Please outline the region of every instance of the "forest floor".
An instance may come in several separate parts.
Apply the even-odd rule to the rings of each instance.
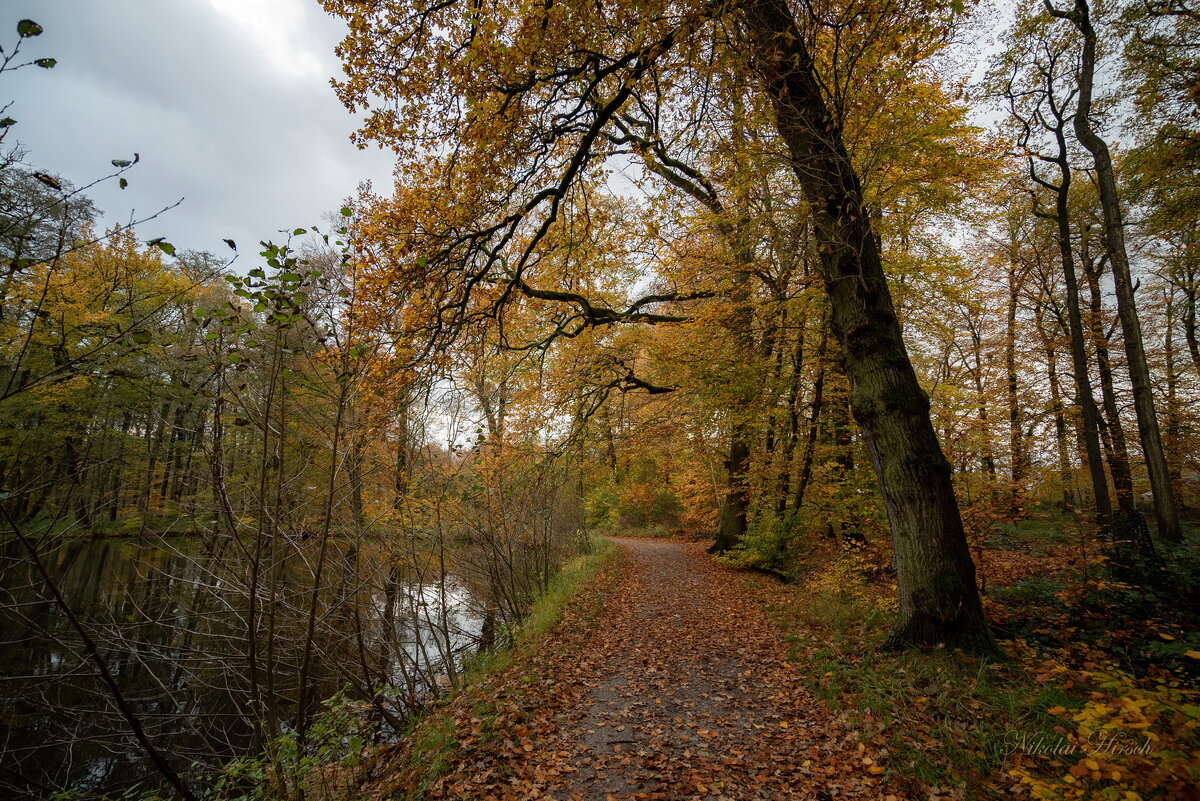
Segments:
[[[385,796],[490,799],[765,799],[902,798],[904,793],[885,785],[880,755],[840,716],[806,691],[804,677],[788,660],[785,644],[763,610],[773,594],[789,591],[772,579],[725,566],[704,553],[704,544],[621,538],[618,555],[571,605],[546,642],[454,700],[448,709],[424,722],[392,757],[374,765],[375,789]]]

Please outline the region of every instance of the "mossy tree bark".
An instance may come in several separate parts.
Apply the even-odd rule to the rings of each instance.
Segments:
[[[723,553],[737,546],[743,539],[748,528],[749,500],[748,476],[751,452],[750,441],[751,429],[745,414],[752,407],[757,395],[756,389],[744,381],[738,389],[738,397],[732,409],[733,417],[730,434],[730,445],[726,463],[727,489],[721,506],[717,532],[709,552]],[[740,352],[749,354],[757,349],[753,334],[753,309],[751,305],[751,274],[746,270],[737,270],[734,274],[734,287],[730,297],[735,306],[729,327]],[[748,266],[751,260],[744,250],[739,249],[738,267]]]
[[[740,8],[750,37],[751,57],[773,105],[777,127],[811,210],[822,273],[831,306],[833,329],[841,345],[852,388],[852,412],[861,429],[877,477],[891,527],[899,587],[900,619],[884,646],[893,649],[941,643],[989,653],[996,648],[983,615],[972,562],[951,480],[951,468],[941,449],[931,421],[929,398],[920,386],[903,341],[872,226],[864,206],[860,181],[852,166],[839,129],[822,94],[811,55],[786,0],[750,0]]]

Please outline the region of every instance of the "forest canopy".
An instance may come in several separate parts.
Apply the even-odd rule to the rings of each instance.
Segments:
[[[801,585],[807,634],[855,619],[851,658],[810,649],[801,659],[892,670],[937,650],[997,672],[1012,697],[1053,679],[1055,695],[1022,702],[1080,742],[1109,723],[1110,696],[1134,700],[1127,725],[1154,733],[1156,756],[1037,768],[996,751],[974,768],[1041,797],[1174,797],[1200,778],[1195,758],[1200,481],[1200,70],[1200,11],[1184,2],[1010,2],[995,8],[954,0],[634,0],[524,2],[320,0],[346,28],[333,90],[360,125],[352,140],[395,154],[394,184],[330,200],[327,218],[213,254],[140,234],[141,221],[106,226],[87,191],[102,181],[126,188],[141,160],[120,158],[97,183],[36,168],[15,119],[0,120],[0,505],[5,535],[2,627],[10,641],[87,669],[88,683],[54,670],[10,684],[21,711],[6,723],[5,789],[32,798],[48,787],[102,793],[161,782],[188,800],[244,780],[280,797],[302,798],[350,742],[384,744],[469,683],[472,660],[511,645],[572,558],[598,559],[597,534],[704,542],[719,564]],[[75,562],[107,538],[151,549],[110,569],[121,587],[96,590]],[[22,20],[0,70],[53,69],[57,59],[18,55],[43,28]],[[191,728],[154,709],[206,709]],[[866,674],[837,671],[848,698]],[[57,758],[92,740],[77,766]]]

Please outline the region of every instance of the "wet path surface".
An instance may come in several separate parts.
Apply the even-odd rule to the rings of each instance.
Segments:
[[[875,775],[881,770],[853,732],[847,730],[803,689],[798,669],[788,663],[779,632],[766,620],[762,598],[773,589],[769,580],[739,573],[716,563],[699,544],[619,538],[623,556],[619,580],[587,642],[588,657],[578,680],[583,689],[559,715],[559,726],[549,742],[542,742],[518,772],[535,778],[538,793],[561,799],[671,799],[694,798],[775,799],[888,798]]]

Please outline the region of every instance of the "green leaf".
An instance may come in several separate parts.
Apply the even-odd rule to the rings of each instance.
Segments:
[[[301,280],[300,274],[293,272],[285,272],[280,274],[280,280],[285,281],[293,282],[297,282]]]
[[[132,165],[132,163],[130,160],[120,159],[112,159],[111,164],[115,167],[123,169]]]
[[[147,242],[147,245],[157,247],[163,252],[170,256],[175,256],[176,250],[172,244],[159,237],[160,238],[153,239]]]
[[[211,332],[206,334],[205,339],[209,341],[217,339],[221,334],[218,332]]]
[[[5,118],[0,120],[0,128],[6,128],[16,124],[16,120],[10,117]]]
[[[264,301],[259,301],[253,308],[253,312],[260,313],[266,311],[269,305]]]
[[[37,66],[44,69],[50,69],[55,67],[57,63],[56,59],[52,58],[41,58],[34,60],[33,63]]]
[[[352,211],[349,207],[344,207],[340,209],[340,215],[348,217],[352,216]]]
[[[131,334],[131,340],[138,344],[149,344],[152,340],[152,336],[150,332],[146,331],[136,331]]]
[[[44,29],[41,25],[29,19],[21,19],[17,25],[17,32],[21,38],[28,38],[37,36],[43,33]]]
[[[293,232],[293,236],[298,236],[303,235],[307,233],[307,229],[303,228],[296,228]]]
[[[123,190],[128,187],[128,181],[124,178],[119,178],[119,188]]]

